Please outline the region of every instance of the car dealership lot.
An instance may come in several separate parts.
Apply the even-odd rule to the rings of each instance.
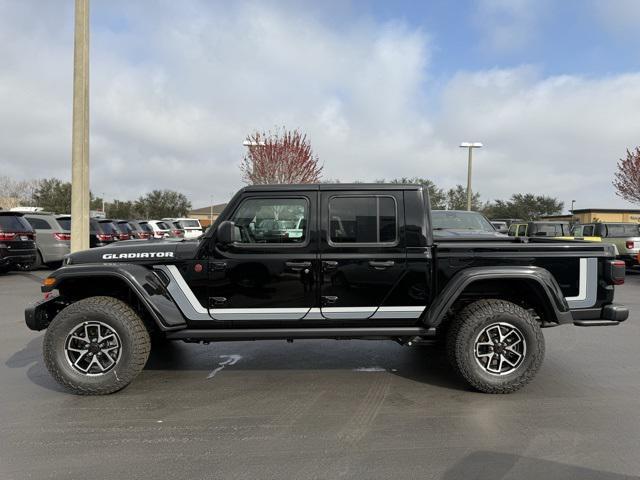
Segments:
[[[494,396],[471,392],[461,381],[454,379],[441,354],[432,347],[402,347],[391,342],[357,341],[236,342],[201,345],[177,343],[153,352],[145,371],[125,391],[105,397],[77,397],[63,391],[45,371],[41,354],[42,333],[30,332],[24,325],[22,313],[26,304],[39,296],[39,279],[46,271],[0,275],[0,386],[0,478],[310,478],[550,478],[613,479],[632,478],[640,473],[640,275],[630,273],[624,286],[617,289],[616,300],[631,307],[631,318],[622,326],[605,328],[562,327],[545,330],[548,351],[542,369],[531,385],[512,395]]]

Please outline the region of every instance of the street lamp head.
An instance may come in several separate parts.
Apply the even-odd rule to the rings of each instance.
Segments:
[[[461,148],[479,148],[483,147],[483,143],[479,142],[462,142],[460,145]]]

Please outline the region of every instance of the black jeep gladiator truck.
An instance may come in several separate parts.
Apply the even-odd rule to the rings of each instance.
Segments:
[[[512,393],[531,380],[542,363],[545,347],[542,328],[561,325],[592,326],[616,325],[628,318],[628,308],[613,304],[614,285],[624,283],[625,263],[615,260],[613,247],[608,244],[535,238],[468,237],[433,239],[427,189],[419,185],[322,184],[250,186],[239,191],[199,241],[133,240],[71,254],[62,266],[43,281],[44,298],[25,309],[27,327],[37,331],[47,329],[43,346],[45,365],[58,382],[76,394],[108,394],[122,389],[145,367],[153,339],[195,342],[272,339],[389,339],[408,345],[442,339],[453,368],[475,389],[489,393]]]

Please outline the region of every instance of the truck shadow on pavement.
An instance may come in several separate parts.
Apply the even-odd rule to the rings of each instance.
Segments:
[[[466,384],[456,376],[449,366],[443,353],[434,347],[404,347],[388,342],[353,341],[340,343],[330,340],[297,342],[290,344],[280,341],[250,342],[227,342],[205,346],[185,344],[181,342],[170,342],[153,347],[144,370],[174,372],[178,371],[201,372],[205,378],[231,355],[239,356],[240,360],[228,366],[225,373],[232,371],[316,371],[320,372],[327,371],[358,374],[362,372],[387,373],[422,384],[461,391],[470,391]],[[53,391],[66,392],[50,375],[45,367],[42,352],[43,334],[31,340],[21,349],[11,355],[5,364],[10,368],[27,368],[26,377],[35,384]]]
[[[61,392],[67,391],[57,383],[49,374],[44,364],[42,348],[44,334],[30,340],[21,350],[16,352],[6,361],[5,365],[10,368],[23,368],[28,367],[26,374],[29,379],[35,384],[50,390]]]
[[[511,454],[486,451],[477,451],[467,456],[446,471],[441,480],[473,479],[478,480],[523,480],[529,479],[562,480],[575,479],[584,480],[638,480],[640,477],[624,475],[551,461],[532,458]]]

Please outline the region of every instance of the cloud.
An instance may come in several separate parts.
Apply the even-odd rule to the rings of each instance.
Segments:
[[[548,0],[479,0],[473,18],[474,23],[483,34],[483,45],[486,50],[502,54],[520,51],[536,40],[537,27],[547,7]]]
[[[579,207],[625,205],[614,196],[609,182],[616,160],[637,140],[640,76],[633,74],[594,78],[570,76],[542,77],[533,66],[459,73],[438,86],[431,82],[429,33],[400,22],[384,22],[357,16],[336,23],[331,12],[316,5],[311,11],[297,2],[242,2],[226,3],[165,1],[150,9],[135,2],[93,3],[91,65],[91,146],[92,190],[109,198],[134,198],[154,188],[172,188],[186,193],[196,207],[227,200],[241,184],[238,166],[243,153],[242,141],[250,131],[284,125],[305,131],[325,166],[325,177],[344,181],[415,176],[431,178],[446,188],[466,181],[466,156],[457,146],[461,140],[482,141],[487,145],[475,157],[474,186],[486,199],[506,197],[515,192],[535,192],[557,196],[568,202],[575,198]],[[72,62],[72,10],[26,2],[0,3],[0,64],[8,66],[0,71],[0,173],[18,178],[70,177]]]
[[[633,36],[633,38],[637,37],[637,26],[640,21],[640,3],[636,0],[591,0],[590,4],[595,17],[598,20],[611,32],[621,37],[626,37]]]

